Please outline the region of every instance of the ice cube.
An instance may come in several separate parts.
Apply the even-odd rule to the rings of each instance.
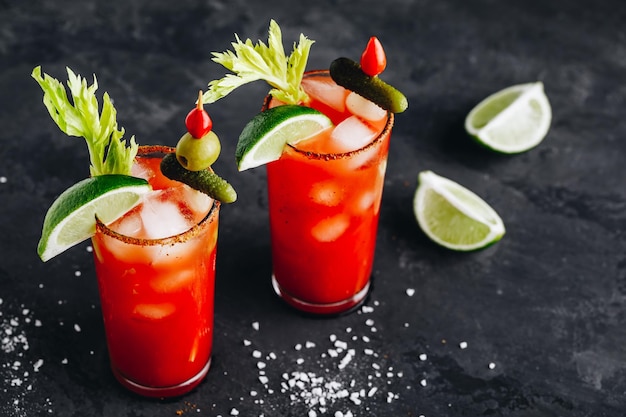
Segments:
[[[377,194],[375,191],[367,191],[358,196],[356,200],[355,208],[357,213],[366,211],[372,209],[376,200]]]
[[[181,189],[183,194],[182,198],[191,211],[192,217],[196,223],[206,216],[211,207],[213,203],[213,199],[204,193],[187,186],[181,187]]]
[[[158,293],[171,293],[190,286],[194,281],[196,277],[195,270],[191,269],[184,270],[175,269],[170,273],[161,273],[156,275],[150,282],[150,287]]]
[[[346,106],[351,113],[369,121],[379,121],[385,118],[387,114],[385,110],[374,103],[356,93],[352,92],[346,97]]]
[[[132,165],[131,170],[131,175],[137,177],[142,178],[148,180],[154,177],[156,174],[154,171],[154,166],[148,163],[147,159],[139,159],[139,162]]]
[[[315,183],[311,189],[309,195],[315,203],[331,207],[339,204],[343,197],[344,193],[340,186],[334,181],[330,180],[321,182]]]
[[[143,227],[142,220],[139,214],[140,207],[138,207],[138,210],[134,210],[127,214],[117,221],[109,226],[109,228],[123,235],[131,237],[139,237],[141,233]]]
[[[351,116],[336,126],[331,135],[331,140],[334,148],[336,148],[338,152],[348,152],[357,150],[362,148],[371,142],[375,137],[377,133],[372,127],[360,119],[356,116]]]
[[[336,84],[331,79],[319,78],[304,78],[302,81],[302,85],[306,92],[312,96],[315,99],[340,112],[345,112],[345,102],[347,90]]]
[[[179,264],[179,260],[184,259],[188,259],[190,253],[202,253],[197,246],[204,242],[201,238],[196,237],[172,244],[152,246],[155,248],[155,255],[151,263],[154,268],[159,271],[176,270]]]
[[[154,192],[152,197],[145,199],[142,209],[140,213],[146,237],[150,239],[158,239],[173,236],[188,230],[192,225],[190,221],[181,212],[177,203],[170,201],[161,201],[158,194]]]
[[[337,240],[347,229],[350,223],[350,217],[346,214],[342,213],[319,221],[312,229],[311,232],[315,239],[321,242],[331,242]]]
[[[146,320],[160,320],[165,318],[173,314],[176,310],[175,304],[170,303],[166,302],[164,303],[160,303],[154,304],[144,303],[138,304],[134,307],[133,312],[134,317]]]

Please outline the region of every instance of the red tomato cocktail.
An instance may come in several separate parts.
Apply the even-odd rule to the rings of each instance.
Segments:
[[[280,159],[267,165],[269,208],[273,269],[272,281],[275,291],[289,304],[306,312],[318,314],[335,314],[349,310],[364,300],[369,289],[373,263],[379,215],[390,136],[394,119],[393,114],[378,108],[365,116],[352,113],[352,101],[365,99],[351,96],[351,92],[335,84],[326,71],[306,73],[302,84],[311,99],[309,105],[327,115],[334,123],[334,127],[294,145],[287,145]],[[268,98],[265,108],[281,104]]]
[[[159,170],[159,164],[164,153],[173,152],[174,148],[158,147],[141,147],[133,169],[133,175],[147,179],[153,189],[142,203],[109,226],[98,222],[96,234],[92,239],[107,342],[113,373],[123,386],[142,395],[160,397],[181,395],[194,388],[208,372],[212,350],[216,246],[218,230],[219,202],[179,182],[166,179]]]

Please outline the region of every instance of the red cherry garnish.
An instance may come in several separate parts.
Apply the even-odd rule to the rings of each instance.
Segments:
[[[198,97],[197,106],[188,113],[185,120],[185,123],[187,130],[194,138],[199,139],[201,138],[211,131],[212,127],[212,121],[208,113],[204,110],[202,100],[202,92],[200,89]]]
[[[380,41],[375,37],[371,37],[361,57],[360,65],[364,73],[370,76],[376,76],[383,72],[386,67],[386,55]]]

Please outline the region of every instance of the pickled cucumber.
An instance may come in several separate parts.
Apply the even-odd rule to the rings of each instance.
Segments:
[[[194,171],[190,171],[184,168],[178,161],[174,153],[170,153],[163,157],[160,167],[163,174],[170,179],[182,182],[193,188],[206,194],[215,199],[224,203],[231,203],[237,200],[237,194],[233,187],[225,180],[215,173],[209,170]]]
[[[337,84],[362,96],[375,103],[382,108],[393,113],[400,113],[404,111],[408,108],[408,102],[406,97],[399,91],[376,76],[370,76],[364,73],[358,63],[348,58],[342,57],[333,61],[330,66],[330,74],[332,78]]]

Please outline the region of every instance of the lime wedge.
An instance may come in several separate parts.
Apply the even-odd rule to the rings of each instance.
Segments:
[[[42,234],[37,250],[40,257],[44,262],[73,246],[93,236],[95,232],[95,215],[105,224],[111,223],[136,205],[141,201],[141,196],[152,189],[146,180],[124,175],[102,175],[86,179],[75,184],[62,193],[53,203],[46,214],[43,225]]]
[[[487,203],[474,193],[455,182],[429,171],[421,171],[418,178],[419,182],[414,198],[413,207],[419,226],[428,237],[435,242],[447,248],[459,251],[469,251],[483,248],[492,244],[501,239],[505,232],[504,224],[499,216]]]
[[[550,127],[552,116],[551,106],[544,91],[543,83],[535,82],[508,87],[489,96],[473,108],[467,116],[465,122],[465,130],[476,140],[483,145],[497,152],[508,154],[519,153],[531,149],[540,143],[545,137]]]
[[[239,171],[259,166],[280,158],[285,144],[294,144],[332,126],[332,123],[329,118],[317,110],[307,107],[295,105],[282,105],[267,110],[260,113],[247,123],[239,137],[235,154]]]

